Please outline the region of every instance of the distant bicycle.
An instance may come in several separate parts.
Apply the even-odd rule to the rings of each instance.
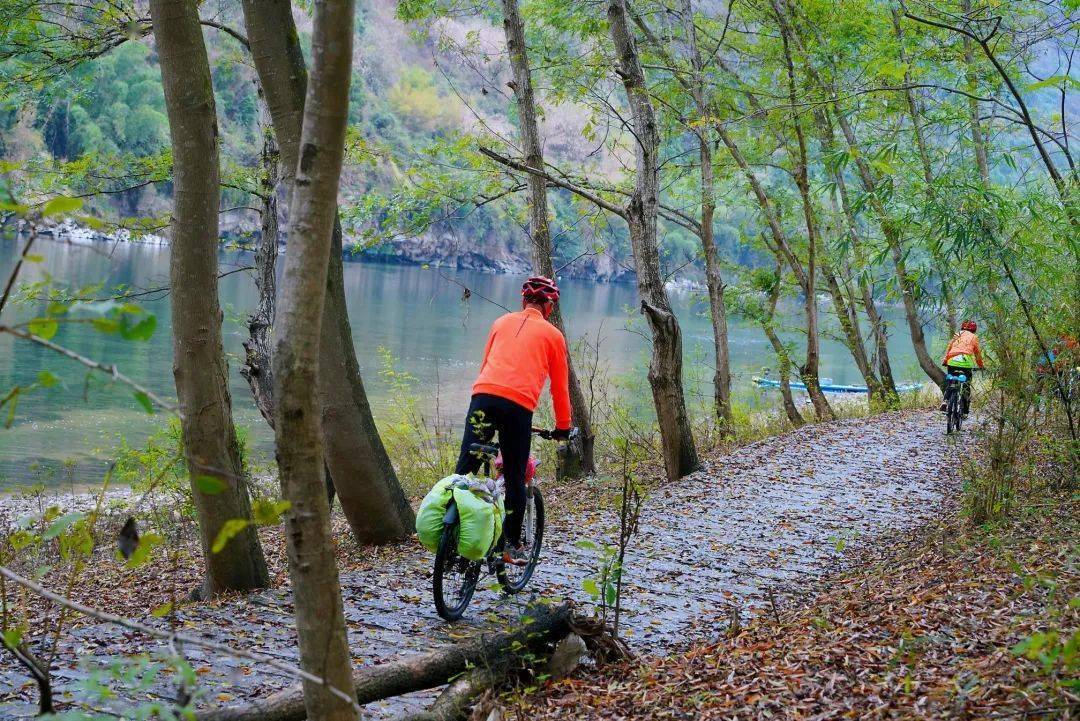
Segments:
[[[539,478],[535,477],[526,481],[526,502],[521,535],[525,564],[520,566],[504,563],[503,556],[505,539],[500,537],[484,560],[472,561],[458,554],[460,520],[456,503],[451,499],[444,515],[442,532],[436,553],[433,577],[433,593],[436,609],[440,616],[449,622],[460,619],[470,602],[485,568],[489,574],[496,576],[504,592],[508,594],[518,593],[526,587],[538,564],[543,539],[545,519],[543,497],[539,487]],[[469,449],[482,459],[484,475],[490,478],[493,464],[499,453],[499,444],[473,444]],[[543,438],[551,440],[552,431],[535,428],[531,432]]]
[[[960,431],[963,423],[969,414],[970,406],[971,383],[970,376],[947,370],[945,378],[946,383],[944,391],[945,408],[947,423],[946,431],[947,435]],[[972,372],[983,369],[975,367]]]
[[[968,381],[965,375],[948,372],[945,377],[946,383],[944,394],[946,406],[947,435],[960,431],[965,413],[963,394],[964,386]]]

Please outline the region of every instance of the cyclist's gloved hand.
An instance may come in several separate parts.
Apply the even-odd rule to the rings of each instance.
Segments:
[[[561,441],[569,440],[571,433],[571,429],[555,429],[551,435],[552,439],[556,440]]]

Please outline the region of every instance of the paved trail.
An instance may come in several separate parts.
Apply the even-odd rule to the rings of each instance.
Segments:
[[[657,490],[646,500],[627,570],[625,632],[638,650],[662,651],[715,628],[716,617],[766,604],[769,595],[783,596],[805,592],[848,552],[891,532],[931,519],[956,481],[943,472],[953,451],[944,439],[938,414],[906,413],[813,426],[711,458],[703,470]],[[451,626],[437,618],[430,600],[430,555],[411,542],[376,552],[366,569],[342,575],[342,587],[356,664],[376,663],[441,645],[514,617],[531,596],[502,599],[495,591],[479,588],[465,620]],[[188,605],[180,611],[184,629],[293,662],[297,657],[289,592],[279,589],[216,605]],[[596,572],[596,553],[574,545],[581,538],[598,538],[614,519],[585,514],[552,518],[533,592],[585,600],[581,581]],[[209,703],[237,701],[289,685],[289,678],[252,671],[249,663],[213,657],[195,648],[185,652],[197,668]],[[79,668],[79,658],[112,656],[145,642],[100,624],[79,629],[68,636],[55,666],[56,684],[62,692],[86,674]],[[6,656],[0,658],[0,717],[32,715],[33,706],[21,700],[3,701],[5,689],[22,687],[26,679]],[[430,696],[420,695],[369,709],[373,717],[425,703]],[[169,696],[173,689],[163,684],[154,691]],[[17,695],[31,701],[31,690]]]

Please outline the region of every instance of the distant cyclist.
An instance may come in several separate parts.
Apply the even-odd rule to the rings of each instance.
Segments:
[[[490,330],[479,375],[472,388],[473,395],[467,416],[456,472],[462,474],[479,472],[483,461],[470,451],[471,444],[489,444],[497,431],[501,450],[508,514],[503,528],[507,544],[503,561],[515,565],[522,565],[520,539],[526,500],[525,478],[530,452],[533,415],[545,383],[549,380],[556,425],[553,438],[564,441],[570,436],[571,416],[568,383],[568,361],[566,340],[561,332],[547,320],[559,298],[559,289],[553,280],[540,276],[528,278],[522,288],[522,311],[507,313],[496,320]]]
[[[970,400],[970,387],[974,368],[984,369],[984,362],[977,333],[977,324],[971,319],[962,322],[961,331],[954,335],[947,348],[942,363],[951,374],[964,376],[966,381],[963,385],[961,398],[962,402],[962,414],[967,415],[969,410]],[[940,410],[945,411],[947,406],[943,402]]]

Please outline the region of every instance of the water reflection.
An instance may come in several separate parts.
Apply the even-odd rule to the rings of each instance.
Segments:
[[[345,282],[355,346],[377,418],[391,400],[387,383],[379,375],[384,347],[396,360],[398,368],[416,377],[425,403],[454,418],[464,409],[489,325],[503,310],[480,296],[517,308],[521,278],[410,266],[345,263]],[[35,464],[56,470],[68,459],[79,462],[76,474],[90,481],[99,476],[108,453],[122,434],[131,444],[138,444],[160,423],[160,417],[148,418],[126,387],[117,386],[46,349],[0,335],[0,395],[17,385],[28,388],[45,368],[61,378],[61,385],[24,394],[20,399],[13,426],[0,432],[0,487],[42,477]],[[24,266],[22,283],[51,279],[75,287],[103,283],[106,289],[122,285],[144,290],[168,284],[168,248],[134,244],[83,246],[42,239],[35,250],[44,262]],[[563,309],[571,338],[602,337],[601,356],[612,372],[645,375],[647,346],[641,335],[627,329],[628,322],[643,333],[634,286],[569,280],[563,282]],[[62,324],[54,340],[88,357],[117,365],[122,371],[159,394],[173,396],[168,296],[146,301],[144,306],[158,317],[158,330],[149,342],[132,342],[96,332],[84,324]],[[246,331],[243,322],[256,299],[253,281],[248,273],[235,273],[220,280],[226,350],[230,355],[230,380],[237,423],[250,428],[253,448],[266,453],[273,438],[253,406],[248,389],[237,370]],[[707,399],[711,394],[711,332],[705,306],[690,295],[678,294],[672,298],[682,322],[691,392]],[[753,397],[749,376],[772,362],[770,349],[757,327],[732,321],[731,350],[737,396]],[[844,384],[860,381],[845,349],[833,339],[823,343],[822,374]],[[898,377],[918,377],[902,324],[894,323],[892,345]],[[15,240],[0,238],[0,278],[6,278],[19,252]],[[252,263],[250,254],[223,249],[220,256],[223,271]],[[40,312],[40,307],[22,304],[5,312],[5,321],[26,321]],[[799,310],[789,310],[789,339],[799,344]],[[455,281],[475,290],[467,302]],[[54,473],[53,483],[64,475]]]

